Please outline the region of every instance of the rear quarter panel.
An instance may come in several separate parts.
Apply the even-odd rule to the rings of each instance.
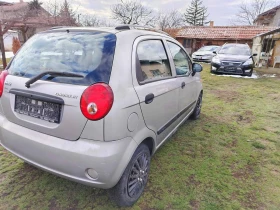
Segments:
[[[110,80],[110,87],[112,88],[114,95],[114,102],[111,110],[104,120],[104,135],[105,141],[113,141],[122,139],[127,137],[131,137],[139,144],[146,138],[151,137],[155,140],[155,134],[145,126],[141,110],[139,104],[139,100],[135,91],[132,80],[132,49],[134,41],[136,37],[131,35],[131,33],[121,32],[119,37],[117,33],[117,42],[114,60],[113,67]]]

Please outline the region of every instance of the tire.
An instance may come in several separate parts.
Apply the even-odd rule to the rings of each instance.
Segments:
[[[142,194],[146,185],[148,180],[148,176],[150,168],[150,163],[151,157],[149,148],[145,144],[141,144],[136,150],[132,157],[121,178],[115,187],[110,190],[110,196],[113,201],[120,207],[129,207],[136,203]]]
[[[195,108],[191,116],[190,115],[190,119],[195,120],[197,120],[200,116],[202,105],[202,98],[203,94],[201,92],[200,94],[197,101]]]
[[[244,74],[241,76],[245,76],[252,77],[253,72],[253,68],[248,74]]]
[[[252,77],[253,72],[253,68],[248,75],[247,73],[248,78],[249,77]]]
[[[212,74],[216,74],[216,72],[214,71],[212,71],[212,64],[210,67],[210,73]]]

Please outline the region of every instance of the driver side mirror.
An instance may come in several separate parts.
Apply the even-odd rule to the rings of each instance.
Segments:
[[[217,52],[215,51],[213,51],[213,54],[217,54]]]
[[[197,63],[193,63],[192,67],[193,71],[192,76],[196,76],[194,75],[198,72],[202,72],[203,70],[203,69],[202,65],[201,65]]]

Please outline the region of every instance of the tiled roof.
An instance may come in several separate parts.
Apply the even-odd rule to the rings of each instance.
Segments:
[[[1,9],[3,12],[16,11],[21,10],[19,9],[24,9],[28,7],[28,3],[26,2],[16,2],[18,3],[13,3],[8,5],[4,5],[2,6],[1,4]]]
[[[277,28],[268,32],[263,33],[256,36],[256,37],[263,36],[272,35],[270,34],[279,33],[280,31],[280,27],[278,28]]]
[[[252,39],[259,34],[265,33],[270,31],[276,29],[276,27],[254,26],[215,26],[211,27],[207,26],[189,26],[182,28],[177,34],[177,38],[200,39],[222,40],[247,40]]]
[[[12,5],[12,3],[1,1],[0,2],[0,6],[5,5]]]

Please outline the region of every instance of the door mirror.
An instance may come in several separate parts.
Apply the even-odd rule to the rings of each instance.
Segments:
[[[217,52],[215,51],[213,51],[213,54],[217,54]]]
[[[198,64],[199,63],[194,63],[192,66],[193,72],[192,76],[193,76],[198,72],[202,72],[203,70],[203,69],[202,65]]]
[[[253,56],[254,57],[258,55],[257,53],[254,53]]]

